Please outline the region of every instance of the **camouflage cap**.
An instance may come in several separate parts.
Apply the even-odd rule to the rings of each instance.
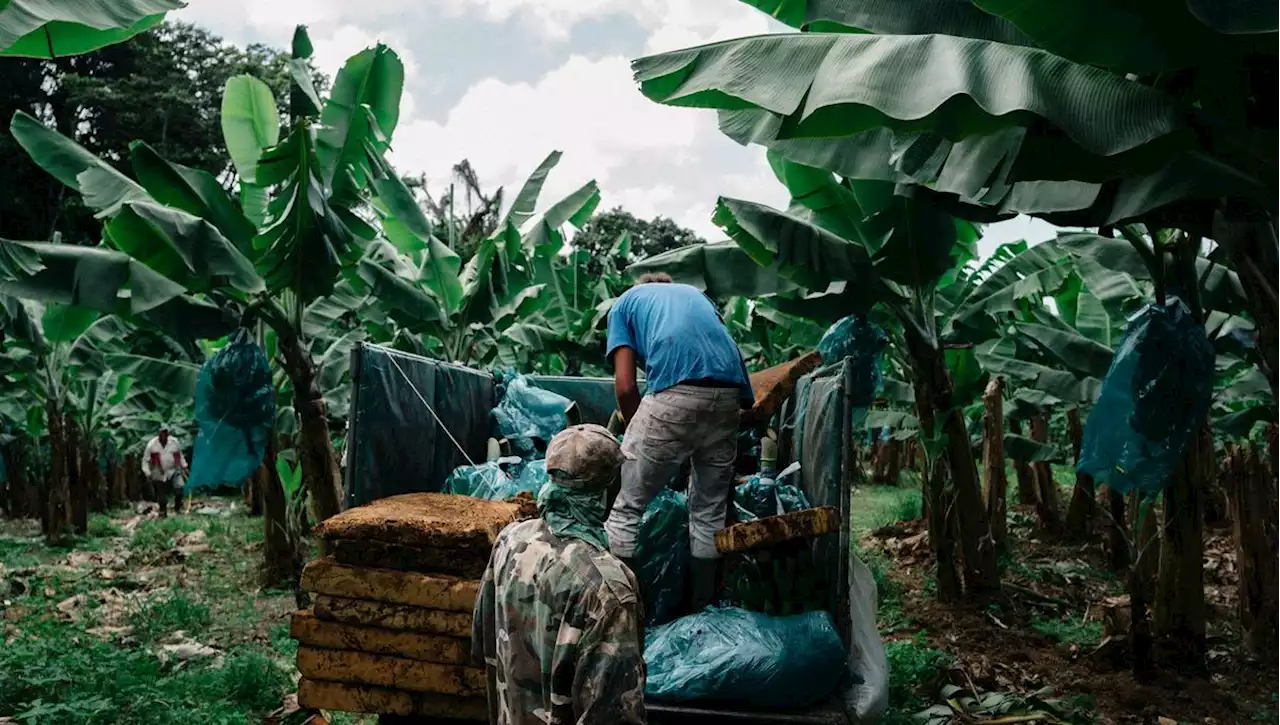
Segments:
[[[570,488],[587,488],[608,486],[617,478],[622,464],[628,457],[623,452],[617,438],[604,427],[593,424],[583,424],[567,428],[552,439],[547,449],[546,460],[547,471],[555,482]]]

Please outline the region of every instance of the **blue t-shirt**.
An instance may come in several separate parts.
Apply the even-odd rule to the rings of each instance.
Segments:
[[[618,298],[608,316],[607,357],[610,361],[618,347],[631,347],[645,364],[646,393],[655,393],[687,381],[718,381],[730,386],[739,386],[744,407],[750,407],[754,399],[748,375],[740,353],[712,302],[696,287],[674,283],[649,283],[634,286]]]

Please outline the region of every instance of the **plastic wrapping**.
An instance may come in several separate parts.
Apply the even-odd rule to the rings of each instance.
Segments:
[[[776,709],[799,709],[813,705],[833,694],[846,676],[846,651],[829,612],[821,611],[779,618],[739,609],[714,607],[651,630],[645,637],[645,656],[647,671],[646,696],[670,702],[700,701]]]
[[[683,599],[687,572],[691,555],[688,530],[689,518],[686,495],[665,487],[650,503],[642,517],[635,557],[640,568],[638,574],[645,597],[646,624],[650,626],[663,624],[678,616]]]
[[[501,400],[491,413],[498,434],[509,441],[514,452],[524,458],[531,459],[541,456],[552,437],[568,425],[567,413],[572,403],[568,398],[536,386],[527,376],[508,373],[501,384]]]
[[[1194,320],[1185,304],[1171,296],[1164,306],[1149,305],[1130,321],[1086,424],[1077,469],[1123,494],[1135,489],[1147,493],[1158,492],[1168,484],[1192,436],[1204,424],[1211,403],[1215,355],[1201,325]]]
[[[543,484],[548,481],[545,460],[536,460],[526,464],[514,457],[510,457],[475,465],[460,466],[451,473],[446,481],[443,492],[464,495],[491,500],[505,500],[526,491],[536,497]]]
[[[796,486],[789,483],[790,471],[785,471],[776,478],[766,475],[756,474],[749,477],[736,487],[734,501],[750,514],[750,518],[738,519],[742,521],[794,512],[812,507],[803,491]],[[795,471],[799,471],[799,466],[792,466]]]
[[[275,391],[270,367],[264,352],[252,339],[247,329],[240,328],[233,336],[229,344],[220,350],[201,367],[197,381],[195,417],[199,425],[186,490],[188,494],[204,489],[225,485],[241,486],[262,464],[275,419]]]
[[[344,484],[348,508],[385,497],[410,492],[439,492],[454,469],[471,461],[483,461],[491,428],[490,413],[494,399],[494,382],[491,374],[375,345],[360,344],[353,353],[351,414]],[[418,397],[426,400],[430,410]]]
[[[848,593],[849,628],[849,651],[847,659],[849,675],[841,698],[847,715],[856,723],[875,723],[880,721],[887,709],[889,698],[889,676],[886,652],[878,628],[878,591],[873,574],[865,564],[855,556],[851,556]]]
[[[529,375],[528,380],[537,387],[555,393],[573,401],[577,409],[581,423],[607,424],[612,413],[617,409],[616,394],[613,380],[605,378],[578,378],[562,376]],[[645,381],[638,381],[639,392],[644,395]]]

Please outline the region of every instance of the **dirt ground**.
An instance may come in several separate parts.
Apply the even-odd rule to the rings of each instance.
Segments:
[[[938,604],[932,595],[933,569],[922,521],[884,526],[867,533],[860,544],[864,551],[881,551],[892,563],[886,574],[902,587],[901,624],[886,640],[915,639],[954,657],[934,688],[950,683],[971,692],[1051,693],[1093,702],[1080,710],[1083,720],[1112,724],[1177,725],[1183,723],[1221,724],[1277,721],[1277,663],[1256,661],[1242,651],[1235,607],[1237,578],[1230,530],[1206,531],[1205,582],[1209,616],[1207,676],[1194,678],[1161,671],[1151,684],[1137,684],[1127,667],[1125,644],[1109,638],[1108,618],[1118,603],[1127,603],[1122,582],[1109,572],[1103,546],[1107,534],[1101,527],[1086,545],[1057,544],[1038,534],[1031,510],[1017,510],[1011,517],[1013,550],[1005,558],[1005,600],[982,607],[957,608]]]

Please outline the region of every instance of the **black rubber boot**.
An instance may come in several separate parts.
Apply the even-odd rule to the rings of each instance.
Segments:
[[[697,613],[714,603],[718,599],[716,590],[718,573],[720,560],[691,557],[690,562],[690,613]]]

